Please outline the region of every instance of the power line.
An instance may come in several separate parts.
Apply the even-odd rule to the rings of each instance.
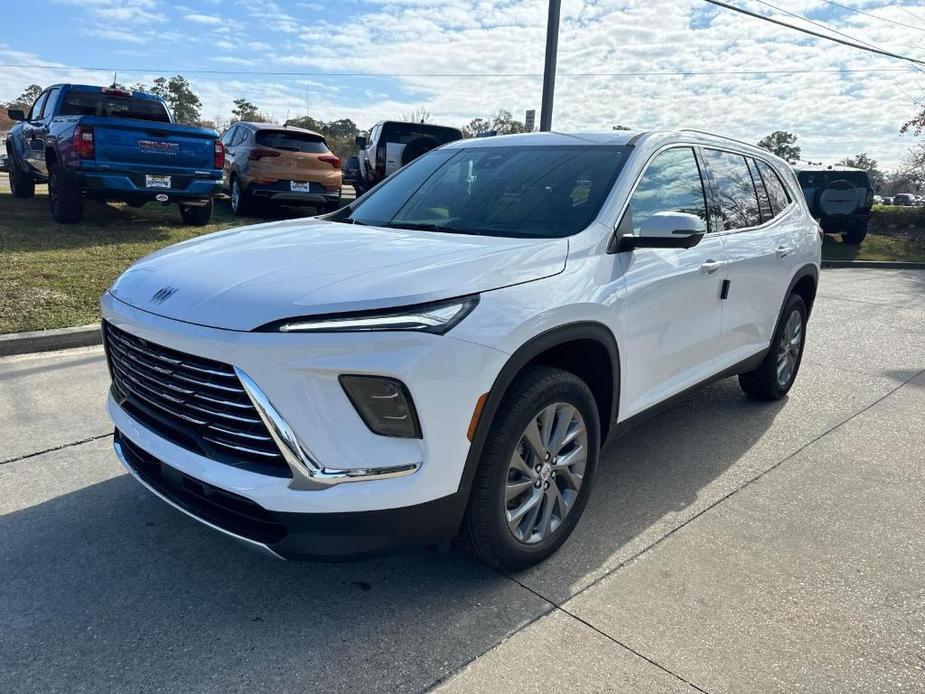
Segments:
[[[829,34],[825,34],[801,27],[763,15],[759,13],[716,0],[703,0],[708,3],[787,28],[854,48],[860,50],[870,52],[887,57],[902,60],[917,65],[925,65],[925,61],[906,56],[881,49],[838,38]]]
[[[833,0],[820,0],[827,4],[859,14],[864,15],[905,28],[909,28],[925,32],[925,28],[913,26],[906,24],[884,17],[836,2]],[[894,7],[908,12],[904,7],[888,3],[884,7]],[[917,15],[909,13],[914,17]]]
[[[262,71],[217,70],[201,69],[186,70],[151,68],[117,68],[119,73],[190,74],[245,76],[314,77],[423,78],[541,78],[543,73],[401,73]],[[682,76],[739,75],[743,76],[777,74],[783,75],[861,73],[894,73],[911,72],[915,68],[818,68],[812,69],[721,70],[657,71],[558,73],[562,77],[637,77]],[[0,68],[63,70],[113,73],[113,67],[56,66],[23,64],[0,64]]]
[[[911,16],[921,21],[925,22],[925,19],[916,14],[912,12],[902,5],[894,3],[886,3],[885,6],[897,8]]]
[[[754,0],[754,1],[771,8],[777,11],[801,20],[818,27],[856,42],[860,43],[869,47],[879,49],[876,45],[840,31],[820,22],[810,19],[799,14],[780,7],[764,0]]]

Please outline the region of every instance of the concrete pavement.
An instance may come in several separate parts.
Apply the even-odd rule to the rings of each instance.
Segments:
[[[461,691],[543,691],[568,687],[582,691],[925,691],[925,539],[925,415],[925,272],[832,269],[824,272],[800,377],[787,401],[767,405],[746,400],[732,379],[708,388],[608,446],[585,517],[566,547],[543,565],[513,576],[498,575],[461,552],[424,551],[370,562],[340,565],[290,564],[265,559],[171,510],[126,476],[111,453],[110,427],[102,406],[108,378],[99,348],[0,360],[0,585],[0,691],[192,690],[420,691],[435,685]]]

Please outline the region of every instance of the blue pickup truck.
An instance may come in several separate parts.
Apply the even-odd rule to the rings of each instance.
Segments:
[[[178,203],[182,219],[188,224],[205,225],[211,220],[214,197],[220,194],[225,149],[214,130],[175,124],[163,100],[153,95],[121,89],[58,83],[44,90],[28,112],[12,109],[8,111],[10,118],[19,121],[10,132],[6,141],[12,194],[20,198],[33,197],[36,182],[48,182],[51,215],[58,223],[73,223],[82,220],[84,199],[120,200],[138,208],[149,202]]]

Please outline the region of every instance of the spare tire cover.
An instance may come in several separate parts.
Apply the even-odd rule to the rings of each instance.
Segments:
[[[401,160],[401,164],[405,165],[429,151],[440,146],[440,142],[436,138],[427,136],[423,136],[413,139],[407,143],[402,152]]]
[[[821,212],[828,216],[853,214],[861,206],[865,197],[865,192],[843,178],[829,184],[821,192],[818,199]]]

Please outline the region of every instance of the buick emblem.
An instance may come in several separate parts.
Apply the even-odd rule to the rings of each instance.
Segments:
[[[151,298],[151,303],[158,304],[162,304],[174,294],[178,291],[178,288],[168,286],[159,289]]]

